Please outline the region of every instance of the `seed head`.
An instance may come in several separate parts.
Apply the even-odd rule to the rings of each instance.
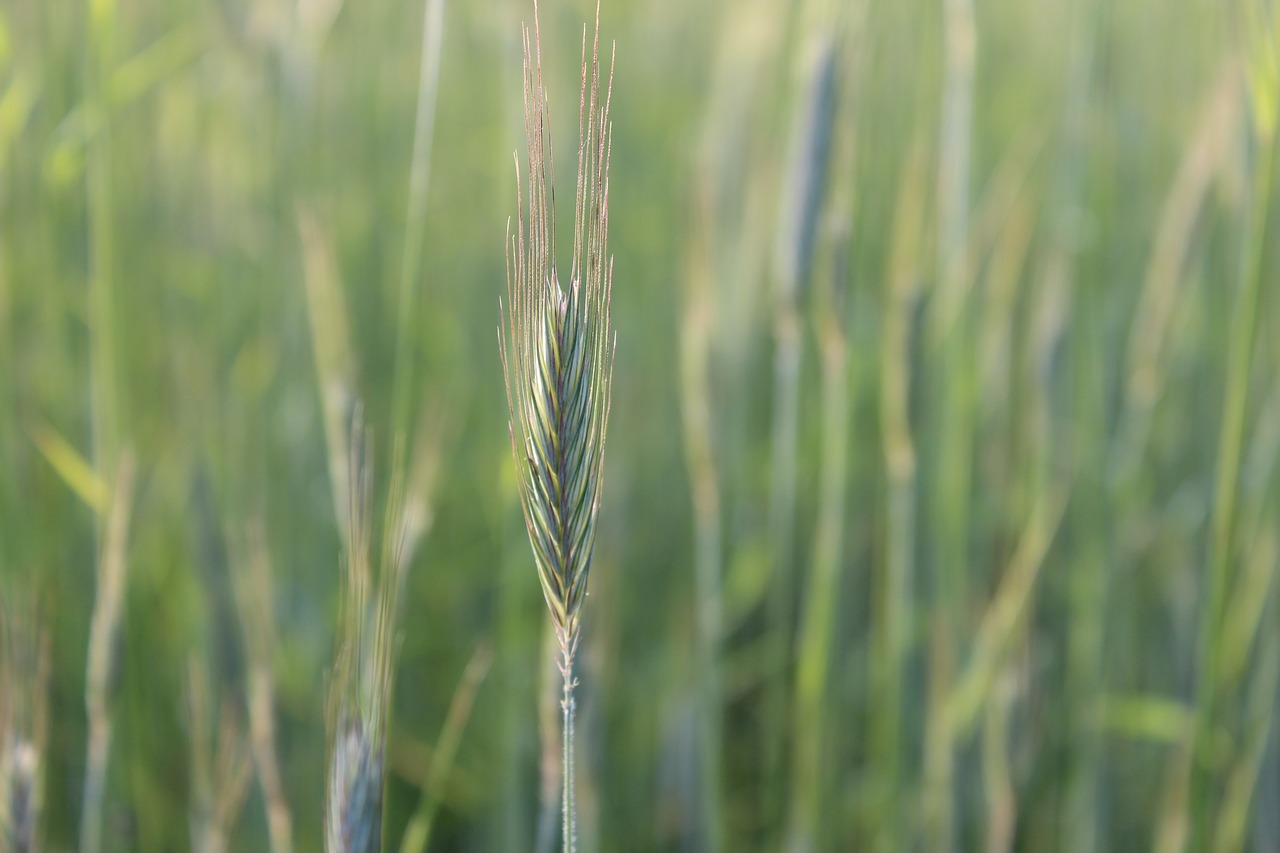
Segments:
[[[599,504],[614,348],[610,317],[612,262],[608,254],[608,173],[611,131],[608,117],[613,68],[601,98],[599,58],[599,11],[588,67],[587,30],[583,29],[581,79],[579,168],[576,186],[573,259],[567,287],[563,287],[556,268],[553,169],[546,94],[543,88],[536,6],[533,35],[524,30],[524,70],[528,181],[527,210],[516,166],[518,212],[515,235],[508,234],[508,307],[499,339],[509,404],[511,441],[523,512],[542,586],[564,659],[571,660],[579,634],[579,611],[586,592]]]

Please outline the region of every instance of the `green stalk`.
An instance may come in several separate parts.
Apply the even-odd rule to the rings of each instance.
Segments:
[[[1098,342],[1092,338],[1090,311],[1097,311],[1087,283],[1077,280],[1078,241],[1074,219],[1082,205],[1082,187],[1088,170],[1088,112],[1093,83],[1094,55],[1106,8],[1092,0],[1082,0],[1073,16],[1074,38],[1070,47],[1064,123],[1067,128],[1055,186],[1053,236],[1050,262],[1082,304],[1071,306],[1071,392],[1086,426],[1068,439],[1075,478],[1083,490],[1080,501],[1073,503],[1071,524],[1084,543],[1069,566],[1068,601],[1069,622],[1066,656],[1066,739],[1073,751],[1065,782],[1067,819],[1062,822],[1062,847],[1073,853],[1090,853],[1097,839],[1097,786],[1103,753],[1091,716],[1101,693],[1101,640],[1104,623],[1102,615],[1108,556],[1098,545],[1094,525],[1102,519],[1096,508],[1106,498],[1094,476],[1082,470],[1093,456],[1106,450],[1096,431],[1103,414],[1098,410],[1100,391],[1091,383]]]
[[[764,725],[764,779],[779,780],[782,771],[783,735],[786,728],[785,675],[792,648],[792,612],[794,580],[794,523],[802,345],[802,328],[798,309],[794,302],[787,300],[776,306],[774,322],[775,360],[768,525],[771,583],[767,608],[772,654],[768,656],[769,688]],[[775,797],[776,786],[769,784],[766,793],[766,811],[773,817],[778,801]]]
[[[1256,618],[1248,620],[1253,630],[1245,645],[1255,647],[1256,662],[1242,702],[1245,729],[1234,765],[1227,776],[1223,799],[1215,822],[1213,853],[1240,853],[1245,849],[1248,821],[1259,774],[1267,754],[1267,741],[1275,736],[1275,707],[1280,685],[1280,617],[1277,607],[1280,603],[1275,568],[1279,557],[1275,529],[1269,529],[1259,537],[1247,560],[1251,583],[1242,591],[1256,598],[1259,618],[1268,609],[1272,611],[1270,619]]]
[[[713,320],[714,280],[706,231],[710,228],[709,192],[701,193],[694,216],[697,230],[692,242],[681,332],[681,406],[685,451],[695,520],[695,569],[699,699],[699,758],[701,818],[706,853],[719,853],[723,845],[721,773],[723,700],[720,670],[720,647],[723,628],[721,497],[714,452],[716,435],[711,413],[710,352]]]
[[[412,153],[398,300],[396,349],[393,366],[392,419],[393,434],[410,434],[411,390],[413,386],[413,369],[411,347],[416,309],[416,285],[422,257],[434,122],[438,88],[445,0],[425,0],[417,109]]]
[[[560,670],[560,651],[555,632],[553,628],[545,631],[541,655],[537,657],[539,677],[538,696],[539,767],[539,798],[535,832],[534,853],[554,853],[557,837],[557,825],[562,802],[562,740],[563,736],[561,715],[556,712],[561,703],[562,677]]]
[[[995,694],[989,700],[982,733],[982,754],[984,793],[987,804],[986,829],[986,853],[1007,853],[1013,849],[1015,820],[1017,806],[1008,753],[1010,691],[1004,682],[1012,680],[1012,675],[1002,671],[996,677],[1001,683],[996,685]]]
[[[849,416],[848,343],[840,323],[839,311],[832,314],[822,336],[823,398],[823,444],[819,510],[811,577],[801,630],[796,681],[796,707],[793,734],[794,741],[792,803],[787,850],[796,853],[816,850],[820,842],[822,784],[824,780],[822,754],[827,734],[825,706],[829,688],[829,668],[840,565],[844,542],[847,440]]]
[[[917,296],[919,242],[924,220],[924,164],[918,143],[907,161],[897,199],[886,285],[879,400],[880,429],[888,494],[885,525],[885,552],[874,595],[870,682],[875,699],[870,722],[871,779],[889,803],[899,803],[904,792],[904,676],[912,631],[917,503],[917,459],[910,421],[910,391],[912,383],[911,334],[912,314]],[[874,826],[874,850],[894,852],[903,848],[903,826],[893,806]]]
[[[1074,754],[1066,777],[1068,822],[1071,850],[1075,853],[1089,853],[1099,848],[1098,789],[1105,753],[1094,715],[1103,694],[1104,652],[1111,575],[1117,568],[1110,553],[1111,520],[1122,508],[1108,504],[1112,497],[1106,488],[1106,472],[1102,469],[1107,453],[1105,402],[1105,380],[1099,360],[1107,345],[1099,333],[1105,322],[1100,297],[1090,276],[1083,276],[1076,286],[1076,301],[1070,335],[1073,421],[1070,443],[1076,493],[1070,509],[1073,538],[1077,543],[1069,563],[1068,592],[1069,621],[1066,654],[1066,702],[1068,734]]]
[[[119,468],[113,479],[114,488],[103,541],[101,546],[86,668],[85,701],[88,724],[88,736],[80,840],[80,853],[97,853],[101,849],[106,777],[115,721],[110,678],[115,665],[114,650],[119,637],[127,575],[126,549],[130,514],[133,498],[134,467],[132,453],[122,453]]]
[[[86,175],[89,228],[89,303],[92,392],[91,404],[93,460],[100,475],[111,476],[115,492],[99,551],[99,566],[85,688],[88,736],[79,844],[81,853],[99,853],[101,842],[106,776],[114,727],[109,675],[123,601],[125,574],[124,553],[132,486],[132,461],[119,450],[122,432],[116,334],[116,295],[114,285],[114,209],[112,191],[109,103],[106,87],[114,61],[115,4],[110,0],[88,0],[87,44],[84,82],[86,105],[98,121],[98,132],[90,143]]]
[[[830,745],[829,703],[834,690],[831,674],[841,570],[844,561],[851,397],[847,316],[849,297],[849,248],[853,227],[857,129],[856,125],[855,42],[866,6],[846,7],[847,20],[839,17],[841,43],[832,46],[830,74],[839,91],[833,92],[832,138],[834,147],[830,193],[821,240],[815,321],[822,377],[822,426],[819,498],[810,574],[800,625],[794,700],[792,782],[787,851],[806,853],[822,848],[830,834],[823,831],[831,823],[823,808],[831,763],[824,760],[824,749]]]
[[[114,281],[115,239],[112,175],[110,104],[107,87],[114,61],[115,3],[111,0],[88,0],[87,58],[84,81],[87,110],[97,119],[98,131],[89,144],[86,175],[89,233],[89,304],[92,389],[93,458],[100,475],[114,474],[120,450],[121,418],[117,341],[117,298]]]
[[[1273,133],[1263,138],[1254,180],[1246,263],[1230,326],[1215,496],[1210,523],[1210,551],[1208,557],[1207,600],[1199,637],[1194,745],[1188,756],[1194,765],[1189,790],[1193,850],[1205,850],[1213,808],[1209,776],[1204,763],[1210,759],[1209,745],[1218,712],[1218,647],[1226,617],[1225,607],[1231,584],[1237,497],[1255,339],[1258,331],[1260,298],[1263,289],[1266,240],[1270,226],[1271,190],[1280,150]]]
[[[562,808],[562,848],[565,853],[574,853],[575,849],[576,822],[574,798],[574,766],[573,751],[575,704],[573,692],[575,683],[573,679],[573,662],[571,654],[566,654],[562,662],[563,680],[562,703],[563,720],[562,727],[562,777],[563,787],[561,800]]]
[[[834,124],[836,55],[835,43],[820,17],[809,22],[808,38],[802,46],[801,71],[787,155],[775,251],[774,386],[769,509],[768,519],[771,583],[768,605],[768,629],[776,656],[769,661],[771,671],[776,664],[777,674],[771,677],[765,714],[764,775],[769,781],[783,779],[784,736],[788,727],[787,696],[793,641],[796,594],[795,535],[798,442],[804,337],[802,310],[811,274],[818,219],[826,189],[828,158]],[[776,785],[766,789],[766,811],[771,818],[783,801]]]
[[[417,808],[407,824],[400,847],[400,853],[426,853],[435,816],[442,798],[442,790],[452,767],[463,732],[470,716],[476,694],[492,663],[492,653],[487,645],[482,645],[474,651],[451,701],[436,747],[433,751]]]
[[[931,699],[944,704],[954,675],[952,650],[962,626],[960,615],[968,603],[968,539],[973,441],[972,404],[972,348],[968,334],[969,316],[963,308],[955,325],[945,323],[951,304],[960,304],[966,284],[966,248],[969,238],[969,195],[976,29],[972,0],[948,0],[943,4],[945,57],[938,174],[938,232],[937,289],[930,303],[934,321],[932,348],[935,352],[940,410],[936,415],[937,475],[933,491],[936,578],[934,609],[935,626],[942,634],[935,636],[930,665]],[[952,849],[955,839],[953,795],[954,777],[953,738],[942,706],[931,702],[926,731],[926,821],[929,850],[943,853]]]

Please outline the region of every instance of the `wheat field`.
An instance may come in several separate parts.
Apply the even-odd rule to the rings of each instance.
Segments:
[[[566,848],[561,794],[572,781],[576,851],[1274,853],[1280,846],[1280,13],[1275,0],[601,0],[598,57],[609,122],[579,148],[578,107],[598,9],[590,0],[540,0],[537,36],[554,175],[558,283],[569,288],[577,226],[587,226],[586,267],[611,258],[588,368],[605,377],[587,399],[580,525],[589,567],[549,565],[536,496],[563,485],[534,462],[544,350],[511,373],[499,352],[540,319],[539,258],[521,254],[525,303],[509,302],[508,252],[531,202],[524,27],[534,26],[534,0],[0,0],[0,852],[552,851]],[[583,148],[608,210],[573,214]]]

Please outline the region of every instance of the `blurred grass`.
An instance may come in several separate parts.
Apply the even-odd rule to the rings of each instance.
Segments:
[[[942,849],[1271,851],[1280,833],[1280,571],[1280,307],[1275,126],[1280,109],[1280,11],[1271,0],[1075,0],[1058,4],[1003,1],[968,4],[832,3],[837,97],[824,182],[801,194],[791,142],[818,3],[620,1],[603,4],[602,34],[617,41],[612,207],[618,353],[604,501],[584,639],[578,778],[584,850]],[[408,573],[392,729],[386,841],[429,813],[431,850],[532,850],[538,823],[543,607],[515,502],[496,343],[504,226],[514,204],[511,152],[522,148],[518,31],[532,4],[302,0],[151,0],[73,3],[0,3],[0,595],[7,610],[39,597],[51,647],[43,826],[47,850],[73,850],[83,806],[86,654],[101,531],[121,452],[132,447],[136,468],[121,637],[108,685],[115,714],[101,850],[187,850],[193,793],[184,693],[190,659],[207,660],[209,693],[247,710],[253,661],[237,619],[231,569],[248,526],[270,577],[276,747],[297,850],[321,847],[325,674],[332,657],[341,546],[329,460],[351,405],[362,399],[377,449],[375,482],[391,481],[393,425],[444,424],[432,529]],[[794,497],[774,491],[775,232],[792,193],[816,215],[813,264],[797,269]],[[562,184],[571,173],[581,27],[595,9],[586,1],[541,4],[544,59]],[[268,849],[268,818],[260,787],[253,784],[227,849]],[[462,731],[450,702],[482,643],[494,656]],[[428,13],[442,16],[437,69],[421,55],[433,37]]]

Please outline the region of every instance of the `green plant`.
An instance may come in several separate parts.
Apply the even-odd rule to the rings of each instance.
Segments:
[[[396,646],[395,625],[398,601],[417,531],[406,512],[399,480],[393,481],[387,511],[388,523],[381,551],[382,569],[375,582],[371,552],[371,451],[358,417],[351,433],[349,464],[348,537],[338,649],[330,692],[329,717],[331,743],[326,796],[325,853],[380,853],[382,847],[384,780],[384,766]]]
[[[228,698],[216,699],[205,653],[193,653],[189,663],[185,700],[190,753],[189,759],[191,796],[190,815],[191,850],[195,853],[226,853],[232,831],[245,801],[251,774],[250,741],[234,704]]]
[[[97,853],[101,848],[106,776],[115,723],[110,680],[111,672],[116,665],[115,652],[120,631],[127,572],[126,552],[130,513],[133,499],[134,465],[132,452],[126,450],[122,455],[108,514],[97,577],[97,585],[89,632],[88,659],[86,665],[85,700],[88,724],[88,735],[81,830],[81,853]]]
[[[524,29],[524,83],[528,169],[528,209],[519,216],[515,237],[508,236],[508,302],[505,333],[498,333],[510,413],[510,432],[524,518],[559,647],[562,677],[562,838],[565,851],[574,850],[573,772],[574,658],[580,631],[579,617],[590,567],[600,495],[614,348],[610,319],[612,264],[607,251],[608,211],[608,173],[611,134],[608,116],[613,72],[601,101],[599,65],[599,8],[591,57],[589,91],[586,28],[583,32],[579,167],[576,191],[573,258],[568,289],[562,288],[556,269],[552,157],[547,104],[542,78],[536,2],[533,37]],[[525,197],[517,188],[517,204],[523,210]]]
[[[275,721],[276,689],[272,658],[277,641],[274,620],[272,567],[261,520],[254,520],[244,531],[228,536],[234,591],[245,650],[248,682],[246,692],[248,735],[252,748],[252,757],[266,809],[270,853],[293,853],[292,813],[283,788]]]

